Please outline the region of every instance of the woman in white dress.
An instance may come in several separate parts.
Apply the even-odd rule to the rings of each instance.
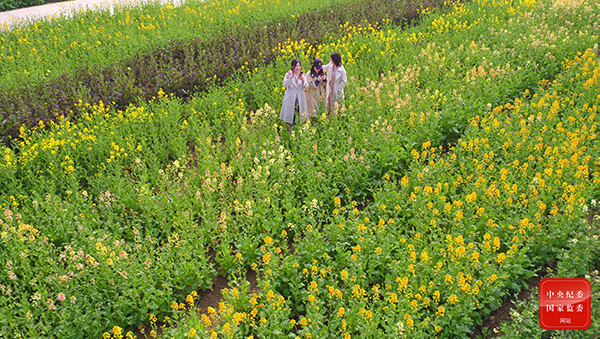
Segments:
[[[340,104],[344,99],[344,88],[347,82],[346,70],[343,67],[340,54],[336,52],[330,55],[330,61],[327,65],[323,66],[323,70],[327,72],[327,86],[326,95],[328,108],[329,112],[333,111],[336,103]]]
[[[296,109],[296,105],[298,105],[302,123],[308,119],[308,112],[305,92],[305,88],[308,88],[308,84],[302,71],[300,60],[294,59],[291,64],[291,69],[284,77],[283,82],[283,86],[286,90],[284,96],[280,115],[280,119],[287,123],[288,128],[288,132],[291,132],[291,128],[294,123]]]

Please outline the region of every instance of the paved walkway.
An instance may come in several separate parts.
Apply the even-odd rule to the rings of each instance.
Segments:
[[[159,2],[163,4],[172,3],[175,7],[185,2],[187,0],[74,0],[72,1],[62,2],[30,7],[4,12],[0,12],[0,28],[9,28],[16,23],[31,20],[35,20],[49,16],[68,15],[75,10],[88,9],[112,8],[119,5],[138,4],[153,2]]]

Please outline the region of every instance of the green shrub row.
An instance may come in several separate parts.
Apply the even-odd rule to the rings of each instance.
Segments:
[[[8,11],[21,8],[33,6],[42,5],[48,3],[57,2],[60,0],[5,0],[0,3],[0,11]]]

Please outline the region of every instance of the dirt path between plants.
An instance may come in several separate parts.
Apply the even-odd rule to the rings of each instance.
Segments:
[[[499,328],[503,321],[512,322],[512,317],[509,312],[515,308],[514,302],[515,298],[513,296],[505,299],[501,306],[496,311],[492,312],[488,319],[484,321],[483,325],[477,326],[474,333],[470,337],[471,339],[482,338],[492,338],[501,337],[503,333],[499,333]],[[536,276],[526,280],[529,288],[526,290],[520,292],[516,297],[516,299],[521,301],[530,299],[530,295],[533,290],[538,287],[540,282],[548,275],[548,267],[556,271],[557,263],[555,259],[551,264],[546,266],[539,271]],[[596,207],[592,207],[588,213],[587,219],[589,224],[593,226],[595,223],[595,216],[600,215],[600,209]],[[598,223],[598,227],[600,230],[600,223]]]
[[[223,300],[222,290],[226,288],[231,288],[229,281],[225,276],[217,275],[213,280],[211,289],[202,291],[198,291],[198,299],[195,305],[199,315],[204,314],[208,315],[208,308],[210,307],[218,309],[218,304]],[[246,273],[246,280],[250,283],[249,294],[256,293],[259,291],[257,280],[256,272],[251,270]],[[135,336],[136,334],[137,339],[144,339],[151,338],[150,333],[152,329],[148,324],[142,324],[136,331]],[[162,327],[165,323],[160,322],[156,324],[157,337],[162,336]]]
[[[472,339],[481,338],[492,338],[501,337],[502,335],[498,330],[503,321],[512,321],[512,317],[510,313],[515,307],[514,301],[519,300],[528,300],[534,289],[538,287],[540,282],[548,275],[548,268],[555,269],[557,265],[557,261],[553,261],[550,265],[547,265],[537,272],[537,275],[526,280],[528,287],[528,289],[522,291],[517,294],[516,297],[514,295],[505,299],[500,307],[491,313],[487,320],[484,321],[483,325],[477,326],[470,338]]]

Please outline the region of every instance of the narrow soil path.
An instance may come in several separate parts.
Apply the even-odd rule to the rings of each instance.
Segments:
[[[226,288],[231,288],[228,278],[220,275],[218,275],[213,279],[212,288],[204,291],[198,291],[198,299],[195,306],[199,315],[206,314],[208,315],[208,308],[211,307],[218,310],[218,305],[221,301],[223,299],[222,290]],[[256,272],[251,270],[246,273],[246,280],[250,283],[249,294],[256,293],[259,291],[257,280]],[[153,329],[147,324],[142,324],[136,331],[135,335],[137,339],[144,339],[151,338],[150,333]],[[160,322],[156,324],[156,331],[158,337],[162,336],[162,327],[164,323]]]
[[[471,336],[471,339],[482,338],[492,338],[501,337],[502,335],[498,330],[503,321],[511,322],[512,318],[510,314],[510,311],[515,308],[514,302],[515,298],[507,298],[497,310],[492,312],[488,319],[484,321],[483,325],[478,326]],[[536,276],[531,278],[526,281],[529,287],[528,289],[520,292],[515,299],[520,300],[529,300],[531,293],[548,274],[548,267],[555,271],[558,263],[554,260],[551,264],[546,266],[540,270]],[[600,230],[600,223],[595,219],[600,213],[600,209],[596,206],[592,206],[588,212],[587,219],[588,223],[592,226],[597,225]],[[595,269],[600,270],[600,266]]]
[[[472,339],[483,338],[495,338],[503,336],[498,330],[503,321],[512,321],[512,317],[510,313],[516,307],[514,303],[517,300],[529,300],[530,296],[534,289],[538,287],[540,282],[548,275],[548,267],[555,271],[557,264],[555,260],[551,264],[547,265],[537,272],[537,276],[532,277],[526,280],[528,287],[528,289],[519,292],[516,298],[512,296],[505,299],[502,304],[498,309],[491,313],[487,320],[484,321],[483,325],[477,326],[470,338]]]

